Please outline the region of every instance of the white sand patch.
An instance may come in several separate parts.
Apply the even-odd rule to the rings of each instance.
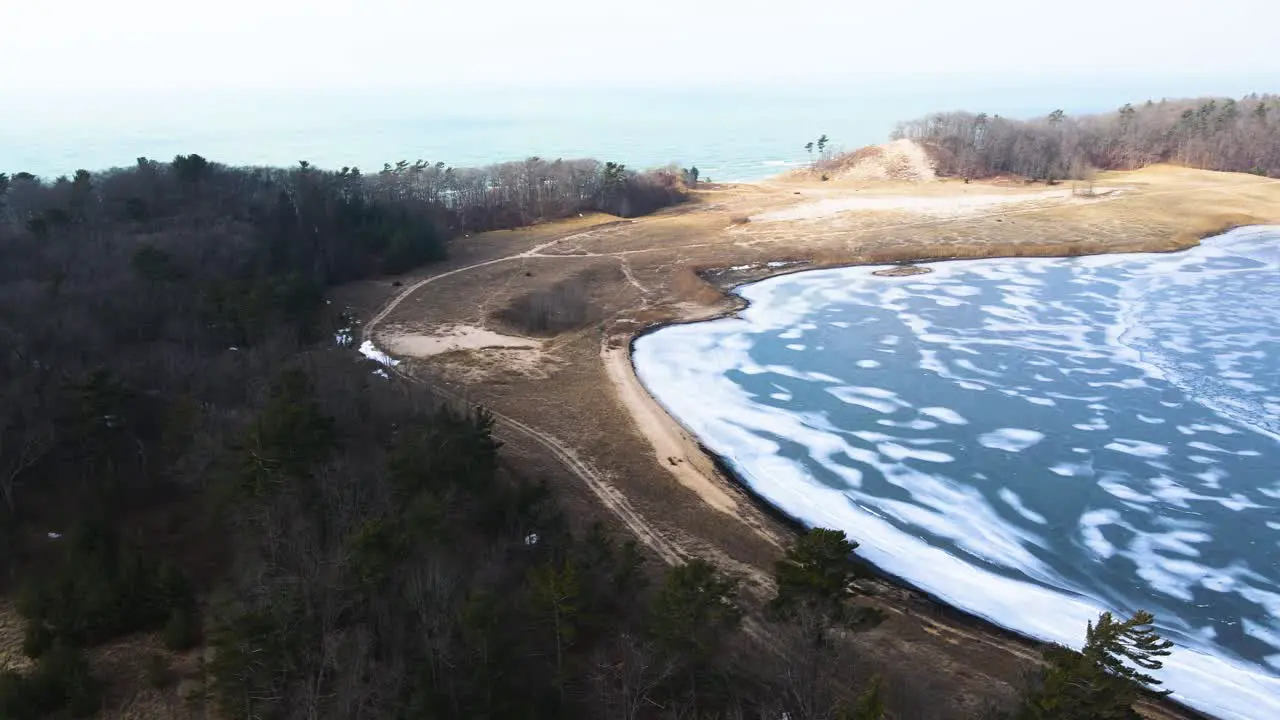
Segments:
[[[936,171],[933,162],[924,148],[917,142],[907,139],[900,139],[876,147],[879,152],[851,166],[837,171],[837,177],[841,179],[858,179],[907,180],[924,181],[936,179]]]
[[[937,178],[935,165],[928,153],[919,143],[909,139],[900,139],[884,144],[866,147],[839,155],[815,168],[805,168],[792,174],[799,177],[826,175],[842,180],[874,180],[931,181]]]
[[[500,334],[480,327],[461,325],[449,326],[434,334],[409,334],[389,335],[386,340],[387,346],[393,354],[421,358],[462,350],[503,349],[521,349],[532,350],[542,347],[539,341],[524,337]]]
[[[828,198],[780,210],[763,213],[750,217],[751,222],[773,222],[817,219],[851,211],[878,212],[904,212],[935,217],[961,217],[1000,207],[1051,200],[1067,200],[1070,196],[1070,190],[1049,190],[1036,193],[937,195],[856,195]]]

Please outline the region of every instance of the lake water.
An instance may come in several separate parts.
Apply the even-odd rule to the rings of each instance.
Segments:
[[[814,88],[659,90],[542,90],[527,88],[501,91],[423,90],[303,91],[156,91],[24,92],[0,90],[0,172],[26,171],[47,177],[132,164],[139,155],[162,160],[193,152],[228,164],[292,165],[303,159],[326,169],[355,165],[368,172],[403,159],[472,166],[530,157],[593,157],[643,168],[669,164],[697,165],[704,176],[716,181],[752,180],[774,175],[807,160],[804,144],[826,133],[836,147],[852,148],[885,141],[896,122],[939,110],[966,107],[1017,117],[1040,116],[1060,107],[1072,113],[1112,110],[1128,101],[1201,92],[1247,92],[1258,84],[1241,78],[1188,81],[1087,81],[1049,84],[1024,81],[1000,84],[943,78]]]
[[[1280,718],[1280,227],[1238,229],[1182,254],[962,261],[933,264],[931,274],[899,278],[872,276],[873,266],[806,272],[769,279],[738,290],[752,304],[739,317],[665,328],[635,341],[635,366],[648,389],[766,500],[807,524],[839,528],[861,543],[860,555],[962,609],[1042,639],[1078,646],[1097,612],[1149,609],[1177,648],[1160,675],[1181,701],[1225,718]]]

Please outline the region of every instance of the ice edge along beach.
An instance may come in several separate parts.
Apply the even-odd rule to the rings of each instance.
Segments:
[[[796,320],[807,308],[774,301],[773,290],[785,283],[804,283],[809,275],[840,273],[845,282],[894,282],[868,275],[878,267],[864,266],[839,270],[818,270],[769,279],[738,290],[752,305],[738,317],[664,328],[635,340],[634,368],[648,391],[680,422],[733,468],[745,484],[775,507],[807,525],[841,528],[861,544],[859,554],[879,567],[957,607],[1009,629],[1044,640],[1079,647],[1086,624],[1104,610],[1123,611],[1068,588],[1054,589],[998,574],[965,561],[898,528],[872,509],[858,504],[842,491],[820,483],[800,462],[780,455],[776,444],[745,428],[757,429],[805,447],[811,458],[836,474],[846,476],[857,471],[829,459],[842,452],[873,466],[878,459],[854,452],[842,438],[823,429],[824,418],[783,411],[760,404],[723,373],[731,368],[750,372],[749,343],[719,344],[711,351],[696,339],[709,333],[761,324],[777,330]],[[1280,678],[1259,666],[1215,655],[1210,644],[1179,636],[1178,646],[1158,675],[1182,703],[1220,717],[1245,720],[1280,717]],[[1273,238],[1280,228],[1244,228],[1208,241],[1204,246],[1173,255],[1113,255],[1071,259],[1084,267],[1100,267],[1140,259],[1162,272],[1176,273],[1180,263],[1212,259],[1228,245],[1267,235]],[[1124,342],[1131,330],[1124,313],[1105,335],[1115,358],[1181,388],[1179,379]],[[1000,263],[1029,267],[1065,262],[1061,259],[951,261],[933,266],[940,274]],[[1026,447],[1038,441],[1033,431],[990,432],[982,444],[1007,449]],[[1235,423],[1247,421],[1238,407],[1216,403],[1210,398],[1192,399]],[[1005,563],[1018,563],[1020,547],[992,547],[992,553]],[[927,408],[944,424],[965,421],[957,412],[944,408]],[[1017,568],[1031,578],[1053,584],[1033,562]],[[873,405],[887,399],[863,394],[848,401]],[[1140,455],[1146,447],[1122,444],[1118,450]],[[1272,429],[1254,424],[1249,429],[1276,439]],[[955,517],[954,522],[973,522],[970,518]]]

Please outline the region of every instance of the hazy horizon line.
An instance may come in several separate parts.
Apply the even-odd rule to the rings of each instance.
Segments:
[[[813,76],[799,79],[768,76],[731,80],[700,78],[643,80],[635,78],[608,82],[584,82],[570,77],[546,79],[535,83],[515,81],[376,82],[319,84],[303,83],[252,83],[140,84],[33,86],[0,86],[0,93],[49,95],[127,92],[221,92],[346,93],[400,91],[440,91],[484,94],[511,91],[592,93],[616,91],[728,92],[757,91],[780,92],[830,92],[853,89],[881,90],[898,83],[913,83],[920,87],[899,89],[915,93],[935,83],[949,89],[979,90],[1022,89],[1032,86],[1041,91],[1053,90],[1045,85],[1061,84],[1064,89],[1127,89],[1150,85],[1153,92],[1188,86],[1221,85],[1236,89],[1246,86],[1256,88],[1248,92],[1280,92],[1278,73],[1259,71],[1247,73],[1202,72],[1170,74],[1114,73],[1101,77],[1091,72],[1014,72],[998,74],[967,71],[912,72],[879,71],[849,75]]]

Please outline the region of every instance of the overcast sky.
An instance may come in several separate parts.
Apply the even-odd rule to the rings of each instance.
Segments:
[[[646,84],[747,86],[795,81],[875,82],[891,75],[970,74],[994,79],[1139,77],[1148,78],[1259,76],[1276,78],[1269,90],[1280,90],[1280,55],[1273,42],[1280,23],[1280,0],[661,0],[205,0],[0,0],[0,45],[6,57],[0,90],[126,87],[194,87],[539,86],[589,87]]]

